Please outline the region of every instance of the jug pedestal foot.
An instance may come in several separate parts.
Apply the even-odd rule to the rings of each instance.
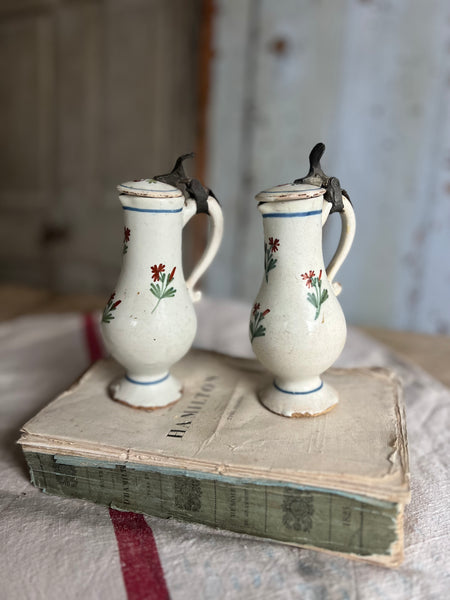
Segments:
[[[313,417],[321,415],[330,411],[338,404],[338,395],[334,388],[317,378],[314,384],[309,386],[305,385],[286,384],[282,385],[275,379],[272,385],[262,390],[259,395],[261,403],[270,411],[283,416],[296,418],[303,417]]]
[[[112,382],[109,387],[109,393],[113,399],[131,407],[149,410],[165,407],[174,403],[181,398],[182,392],[182,386],[179,381],[169,373],[164,376],[153,379],[140,376],[138,377],[127,375]]]

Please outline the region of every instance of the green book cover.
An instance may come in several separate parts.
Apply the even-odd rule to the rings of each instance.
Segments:
[[[113,360],[100,360],[75,384],[25,425],[20,439],[34,484],[49,493],[88,500],[118,508],[166,518],[172,517],[291,544],[310,547],[393,566],[401,562],[403,549],[402,528],[403,506],[409,499],[409,479],[405,419],[399,383],[389,371],[377,369],[330,370],[324,377],[339,390],[340,403],[330,414],[310,419],[289,419],[272,414],[259,404],[256,392],[270,378],[255,361],[230,357],[209,352],[193,351],[175,367],[176,375],[184,381],[184,396],[173,406],[150,412],[130,408],[109,400],[107,384],[122,371]]]

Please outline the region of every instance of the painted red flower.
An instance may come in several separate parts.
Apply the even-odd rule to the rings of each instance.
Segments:
[[[115,310],[117,307],[121,302],[121,300],[116,301],[113,305],[112,304],[111,310]]]
[[[322,272],[322,268],[319,273],[318,279],[321,280]]]
[[[108,304],[112,302],[115,296],[115,292],[113,292],[110,297],[108,301]]]
[[[153,282],[158,282],[160,278],[160,274],[164,272],[165,270],[165,265],[160,263],[158,267],[158,265],[154,265],[151,267]]]
[[[255,314],[260,308],[260,303],[255,303],[253,307],[253,309],[252,314],[255,315]]]
[[[176,267],[174,267],[169,276],[168,282],[171,282],[174,278],[175,273],[176,269]]]
[[[302,279],[305,280],[306,284],[308,288],[311,288],[312,284],[312,279],[315,275],[315,272],[311,270],[310,269],[309,274],[305,273],[301,275]]]
[[[264,317],[269,313],[270,313],[270,309],[266,309],[262,314],[261,316]]]
[[[269,237],[269,243],[271,251],[271,252],[275,252],[278,251],[280,243],[279,239],[274,239],[273,237]]]
[[[130,229],[128,227],[124,227],[124,240],[125,242],[129,242],[130,238]]]

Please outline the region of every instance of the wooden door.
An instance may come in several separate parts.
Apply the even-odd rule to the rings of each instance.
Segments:
[[[108,291],[114,283],[120,266],[122,215],[115,187],[120,182],[169,170],[177,155],[194,149],[197,129],[197,69],[201,0],[126,0],[18,0],[0,3],[0,277],[3,281],[26,282],[66,291]]]

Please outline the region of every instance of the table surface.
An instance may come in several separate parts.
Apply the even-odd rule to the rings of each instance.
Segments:
[[[106,298],[89,295],[59,296],[46,291],[14,286],[0,286],[0,387],[1,407],[0,432],[0,535],[4,548],[0,562],[1,598],[92,599],[126,600],[143,598],[180,600],[193,599],[250,600],[308,598],[383,600],[438,600],[447,597],[450,578],[450,516],[449,505],[450,389],[429,374],[434,373],[443,381],[447,376],[448,338],[410,333],[349,328],[347,342],[339,361],[339,367],[379,366],[394,370],[403,383],[407,412],[411,470],[412,499],[405,511],[405,561],[399,569],[391,570],[326,554],[175,521],[115,511],[93,503],[43,494],[31,485],[19,448],[15,445],[20,427],[62,389],[66,389],[102,350],[96,311],[102,308]],[[245,303],[204,298],[198,308],[197,347],[245,357],[253,356],[247,332],[249,308]],[[420,364],[422,369],[398,356],[394,349]],[[355,435],[358,435],[358,415],[355,415]]]
[[[104,296],[96,294],[58,294],[48,290],[13,284],[1,284],[0,289],[0,322],[26,314],[36,314],[74,312],[86,312],[103,309],[106,300]],[[450,336],[440,335],[435,335],[370,327],[361,327],[361,330],[367,333],[393,350],[421,367],[431,375],[446,385],[450,388]]]

